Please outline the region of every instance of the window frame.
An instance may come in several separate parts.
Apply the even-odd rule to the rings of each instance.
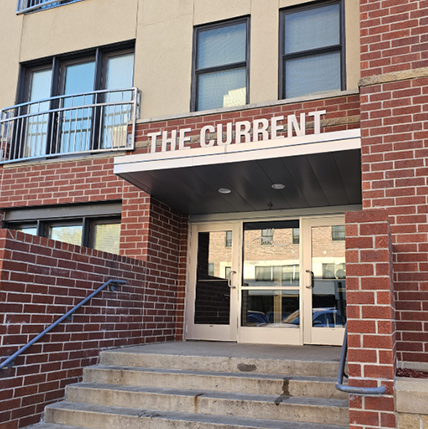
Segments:
[[[73,213],[69,216],[63,216],[61,208],[48,208],[40,210],[40,218],[31,218],[31,211],[28,217],[17,212],[28,212],[25,210],[17,210],[10,220],[7,219],[2,222],[2,228],[6,228],[15,230],[23,228],[37,228],[37,236],[50,238],[50,233],[51,227],[72,226],[82,226],[82,234],[80,246],[90,248],[94,248],[95,238],[95,224],[121,224],[121,213],[118,212],[119,206],[113,203],[111,204],[102,204],[102,207],[90,206],[81,208],[76,207],[76,213]],[[81,209],[81,215],[77,214]]]
[[[309,57],[320,54],[339,51],[341,58],[340,63],[341,71],[341,86],[340,91],[346,90],[346,42],[345,19],[345,13],[344,0],[323,0],[312,2],[307,4],[288,7],[280,10],[279,21],[279,91],[278,96],[280,100],[286,99],[285,70],[285,62],[292,59]],[[284,54],[285,46],[285,18],[287,14],[293,13],[300,11],[315,9],[334,4],[339,4],[339,25],[340,33],[339,37],[340,41],[338,45],[331,45],[326,47],[316,48],[304,51],[300,51],[289,54]],[[300,97],[306,97],[304,95]]]
[[[249,98],[250,60],[250,16],[246,16],[200,25],[194,27],[193,37],[192,70],[191,93],[190,111],[193,112],[201,111],[198,107],[199,81],[199,76],[203,74],[222,71],[235,69],[245,66],[246,70],[246,101],[245,105],[249,104],[250,96]],[[239,23],[246,23],[246,56],[245,61],[238,62],[230,64],[200,69],[197,68],[198,54],[198,47],[199,35],[201,31],[207,31],[225,27],[231,25],[241,24]],[[223,106],[218,109],[224,108]]]
[[[58,100],[52,98],[64,95],[65,89],[65,79],[67,67],[72,65],[81,64],[94,61],[95,65],[93,87],[92,91],[97,91],[101,90],[105,87],[107,78],[107,68],[108,60],[113,57],[132,53],[135,55],[135,41],[131,40],[123,43],[98,47],[94,49],[85,50],[68,54],[63,54],[43,59],[21,63],[20,66],[16,104],[26,103],[29,102],[31,86],[34,73],[40,71],[50,69],[52,72],[50,93],[48,101],[50,110],[58,107]],[[56,154],[60,156],[64,154],[55,150],[54,139],[51,138],[53,134],[58,137],[59,129],[59,124],[50,112],[48,123],[48,134],[46,140],[46,155]],[[93,141],[98,143],[99,127],[99,122],[101,119],[94,108],[92,108],[93,116],[91,131],[93,134]],[[13,150],[18,152],[23,150],[23,148],[14,148]],[[135,80],[135,57],[133,75]],[[100,94],[99,99],[101,100],[104,96]],[[100,147],[94,147],[94,151]],[[18,154],[22,157],[22,152]]]

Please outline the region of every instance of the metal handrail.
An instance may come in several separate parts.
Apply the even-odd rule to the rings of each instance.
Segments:
[[[108,286],[110,285],[110,290],[115,291],[114,284],[124,284],[128,283],[124,280],[110,279],[84,299],[78,304],[53,323],[47,328],[42,332],[30,341],[24,346],[0,364],[0,370],[7,366],[8,368],[12,368],[14,364],[15,359],[25,351],[32,345],[39,340],[45,335],[66,319],[70,319],[73,314],[83,305]]]
[[[346,326],[344,337],[341,355],[338,373],[335,386],[337,390],[345,392],[345,393],[363,395],[383,395],[387,389],[383,386],[373,388],[348,386],[343,384],[343,377],[349,378],[345,373],[345,366],[347,355],[347,328]]]

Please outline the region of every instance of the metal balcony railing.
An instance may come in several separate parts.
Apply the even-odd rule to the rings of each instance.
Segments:
[[[18,0],[16,13],[19,14],[25,13],[42,9],[46,9],[61,5],[78,1],[82,0]]]
[[[88,93],[58,96],[47,99],[24,103],[0,110],[0,163],[14,162],[24,160],[52,157],[61,155],[120,150],[134,150],[135,128],[136,121],[139,117],[141,92],[136,88],[94,91]]]

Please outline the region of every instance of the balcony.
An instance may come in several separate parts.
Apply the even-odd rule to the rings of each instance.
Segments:
[[[111,151],[134,150],[135,130],[135,124],[139,116],[141,93],[137,87],[127,89],[94,91],[82,94],[65,95],[21,104],[0,110],[0,163],[5,163],[48,158],[63,155],[84,154]]]
[[[64,4],[76,2],[82,0],[18,0],[17,9],[16,14],[20,14],[40,10],[42,10],[62,5]]]

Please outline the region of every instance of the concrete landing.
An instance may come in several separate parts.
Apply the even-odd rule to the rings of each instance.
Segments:
[[[333,362],[340,362],[341,347],[335,346],[304,346],[272,345],[246,344],[227,342],[193,341],[185,341],[183,342],[173,342],[157,344],[149,344],[122,348],[113,350],[109,350],[109,353],[138,353],[189,356],[226,357],[234,357],[264,359],[276,359],[308,361]]]

